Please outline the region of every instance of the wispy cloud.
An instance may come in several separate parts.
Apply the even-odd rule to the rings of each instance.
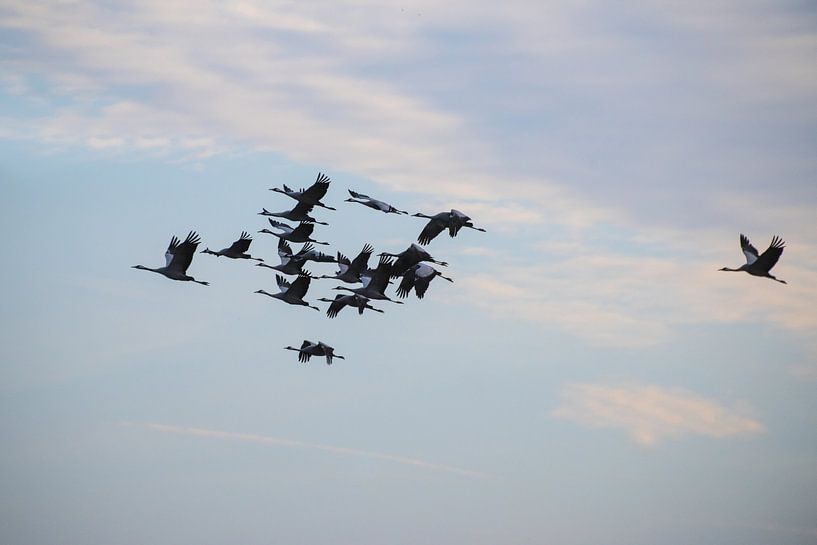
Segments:
[[[417,467],[423,469],[446,472],[474,478],[489,478],[489,475],[476,471],[455,466],[436,463],[421,459],[344,447],[326,445],[264,435],[230,432],[191,427],[185,427],[156,423],[142,423],[122,422],[122,426],[138,428],[167,433],[215,439],[262,444],[287,448],[310,449],[341,455],[363,457]]]
[[[620,428],[629,433],[636,442],[649,447],[662,440],[687,435],[703,435],[717,438],[760,433],[765,427],[758,421],[696,394],[681,389],[669,389],[653,385],[633,384],[616,385],[594,384],[570,384],[563,391],[561,405],[552,412],[554,416],[593,427]]]

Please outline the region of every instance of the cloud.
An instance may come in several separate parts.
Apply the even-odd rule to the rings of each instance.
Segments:
[[[25,47],[12,47],[3,82],[9,93],[27,92],[52,108],[34,119],[9,114],[0,119],[0,136],[26,137],[58,146],[83,145],[102,153],[142,153],[193,161],[238,149],[270,150],[292,160],[364,176],[389,189],[413,194],[427,213],[456,207],[471,215],[496,243],[477,270],[466,271],[457,279],[466,289],[464,300],[490,312],[511,313],[606,344],[653,344],[670,338],[679,323],[760,320],[810,336],[817,334],[816,241],[813,232],[814,202],[787,191],[768,192],[769,181],[813,179],[813,152],[798,150],[802,120],[815,119],[817,80],[812,69],[817,33],[797,24],[802,14],[766,3],[716,2],[711,10],[672,1],[665,10],[642,5],[620,10],[599,2],[537,4],[520,1],[500,10],[487,2],[413,3],[424,17],[406,17],[399,7],[350,1],[342,8],[327,2],[123,2],[118,7],[87,1],[67,3],[8,1],[0,13],[0,27],[25,37]],[[781,233],[791,244],[775,272],[790,283],[785,289],[712,271],[741,259],[732,239],[747,222],[754,232]],[[469,40],[470,57],[455,57],[458,39]],[[770,174],[754,190],[747,179],[762,171]],[[773,135],[773,142],[740,140],[745,135]],[[627,31],[630,22],[650,32]]]
[[[185,435],[215,439],[253,443],[290,448],[310,449],[347,456],[355,456],[390,462],[436,471],[446,472],[474,478],[489,478],[486,474],[468,469],[436,463],[421,459],[344,447],[333,446],[311,443],[295,440],[255,434],[229,432],[190,427],[183,427],[157,423],[138,423],[122,422],[122,426],[131,427],[180,435]]]
[[[569,420],[592,427],[619,428],[628,432],[637,443],[650,447],[667,438],[677,438],[686,435],[702,435],[717,438],[755,434],[763,431],[764,427],[760,422],[725,407],[714,401],[683,390],[665,388],[653,385],[629,384],[615,386],[600,384],[570,384],[562,391],[562,404],[552,412],[555,417]]]

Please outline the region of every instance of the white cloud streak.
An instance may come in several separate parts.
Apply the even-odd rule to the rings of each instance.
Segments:
[[[691,435],[702,435],[717,438],[756,434],[764,431],[764,426],[758,421],[727,408],[714,401],[683,390],[665,388],[653,385],[631,384],[617,385],[595,384],[569,384],[563,391],[561,405],[552,412],[555,417],[569,420],[592,427],[620,428],[628,432],[637,443],[646,446],[652,446],[665,439]]]
[[[455,466],[440,464],[421,459],[344,447],[333,446],[306,442],[290,439],[254,434],[229,432],[202,428],[177,426],[158,423],[142,423],[122,422],[121,426],[137,428],[173,434],[268,445],[289,448],[317,450],[337,455],[361,457],[407,465],[423,469],[451,473],[467,477],[481,479],[490,477],[489,475],[476,471]]]

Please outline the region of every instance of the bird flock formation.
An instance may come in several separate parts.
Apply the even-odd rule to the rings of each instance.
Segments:
[[[334,299],[320,298],[316,301],[330,303],[325,314],[333,319],[347,306],[355,308],[361,316],[365,310],[381,313],[385,312],[371,305],[372,300],[404,304],[385,295],[393,279],[401,278],[395,293],[401,299],[408,297],[413,289],[418,299],[423,298],[432,280],[438,276],[448,281],[454,281],[427,263],[447,266],[446,262],[436,260],[423,248],[446,229],[453,238],[464,228],[485,232],[474,225],[468,216],[454,209],[430,216],[418,212],[412,216],[428,219],[417,240],[420,245],[413,243],[401,253],[380,252],[378,265],[372,269],[368,265],[375,248],[366,243],[353,260],[338,251],[335,257],[316,250],[314,245],[330,245],[312,238],[315,225],[330,225],[309,215],[316,208],[337,210],[320,201],[326,196],[331,182],[328,176],[319,173],[316,180],[309,188],[296,191],[285,185],[270,190],[293,198],[297,203],[292,209],[281,212],[270,212],[265,208],[258,214],[266,217],[272,230],[264,228],[258,232],[278,237],[278,265],[270,265],[248,253],[252,239],[246,231],[229,247],[215,252],[206,247],[202,253],[223,257],[258,261],[257,266],[275,270],[279,291],[274,294],[261,289],[254,292],[291,304],[321,310],[304,299],[314,279],[332,279],[359,287],[336,286],[332,289],[350,293],[336,295]],[[192,230],[183,242],[173,236],[165,254],[165,267],[151,268],[136,264],[134,268],[156,272],[171,279],[209,285],[186,274],[200,241],[199,235]],[[745,235],[740,234],[740,244],[747,263],[736,269],[725,267],[719,271],[743,272],[785,283],[769,273],[782,255],[785,243],[776,235],[767,250],[760,254]],[[300,362],[307,362],[313,356],[324,356],[328,365],[335,358],[345,359],[326,343],[304,340],[299,349],[288,345],[285,349],[297,351]],[[347,202],[358,203],[386,214],[409,215],[406,211],[400,210],[389,204],[349,189]],[[321,263],[337,263],[337,274],[315,276],[303,267],[310,261]],[[303,243],[301,249],[295,254],[290,243]],[[294,227],[272,218],[279,218],[299,223]],[[290,282],[284,275],[297,277]]]
[[[413,290],[419,300],[424,297],[432,280],[438,276],[448,281],[454,281],[427,263],[445,266],[449,263],[435,260],[424,247],[445,230],[454,238],[463,227],[484,232],[483,228],[474,226],[470,217],[455,209],[430,216],[419,212],[412,216],[428,219],[417,240],[420,245],[413,243],[401,253],[380,252],[376,268],[369,268],[369,261],[375,249],[367,242],[353,260],[338,251],[335,257],[316,250],[315,245],[330,245],[312,238],[315,225],[330,225],[309,215],[316,208],[337,210],[321,202],[328,192],[331,180],[320,172],[311,187],[296,191],[284,185],[270,189],[298,201],[292,209],[281,212],[271,212],[264,208],[258,214],[266,217],[272,230],[265,228],[258,232],[278,237],[277,250],[280,264],[270,265],[248,253],[252,238],[245,230],[229,247],[216,251],[206,248],[201,252],[219,257],[257,261],[257,266],[275,270],[279,291],[274,294],[261,289],[254,292],[291,304],[321,310],[304,300],[313,280],[332,279],[358,287],[337,286],[331,289],[349,292],[336,295],[334,299],[320,298],[316,301],[329,303],[326,313],[328,318],[334,318],[347,306],[355,308],[361,316],[365,310],[381,313],[385,312],[371,305],[371,301],[387,301],[398,304],[404,303],[385,295],[389,285],[400,280],[395,292],[398,298],[406,299]],[[133,268],[159,273],[170,279],[209,285],[186,274],[201,239],[195,231],[191,231],[183,242],[173,236],[165,254],[165,267],[153,268],[137,265]],[[299,348],[287,346],[283,349],[297,351],[299,361],[307,363],[312,356],[323,356],[330,366],[334,358],[345,359],[326,343],[304,340]],[[386,214],[409,215],[406,211],[400,210],[389,204],[349,189],[347,202],[358,203]],[[317,263],[336,263],[338,268],[337,274],[315,276],[303,267],[310,261]],[[304,244],[297,253],[292,250],[291,243]],[[295,227],[272,218],[299,222]],[[297,277],[290,282],[284,275]]]

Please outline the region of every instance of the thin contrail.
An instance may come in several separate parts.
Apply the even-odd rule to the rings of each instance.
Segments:
[[[178,426],[156,423],[139,423],[123,422],[119,425],[176,434],[196,436],[216,439],[229,440],[279,446],[291,448],[303,448],[314,449],[337,454],[357,456],[393,462],[428,469],[448,472],[475,478],[489,478],[489,475],[479,472],[454,466],[435,463],[420,459],[343,447],[318,444],[283,438],[254,434],[230,432],[200,428]]]

